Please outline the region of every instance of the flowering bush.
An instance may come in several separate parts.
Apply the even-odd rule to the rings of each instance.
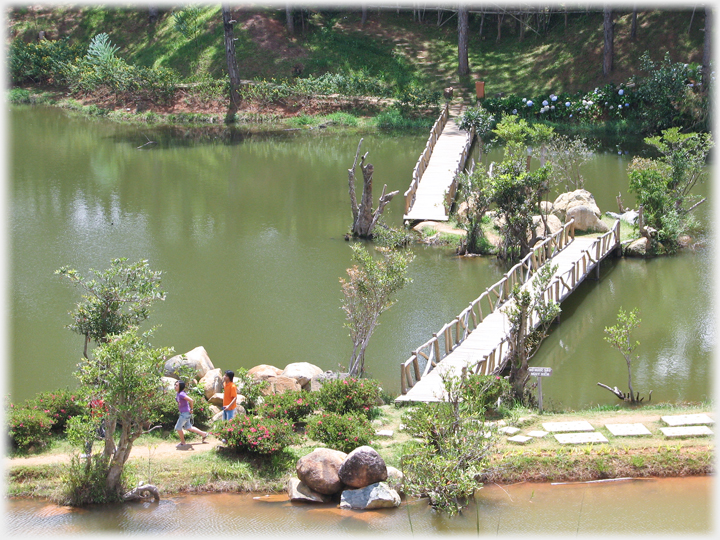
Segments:
[[[54,421],[46,412],[25,407],[19,407],[11,405],[8,417],[8,427],[10,439],[13,445],[18,448],[26,450],[33,446],[44,446],[48,443]]]
[[[228,442],[227,446],[239,452],[249,452],[264,455],[272,455],[281,452],[288,446],[294,443],[295,437],[291,423],[285,418],[275,418],[253,417],[245,415],[238,415],[231,420],[219,424],[219,428],[212,431],[213,435]]]
[[[153,416],[150,422],[162,424],[163,429],[173,429],[179,416],[179,411],[178,404],[175,398],[177,394],[173,391],[167,391],[158,400],[156,407],[153,408]],[[193,425],[207,426],[213,415],[210,409],[210,404],[203,395],[199,395],[187,387],[185,390],[194,401],[193,406]]]
[[[380,388],[377,381],[370,379],[359,379],[351,377],[344,379],[337,379],[325,382],[318,392],[318,404],[326,411],[340,414],[351,413],[361,413],[370,418],[376,413],[380,395]]]
[[[40,393],[35,398],[28,401],[25,405],[26,408],[47,414],[53,421],[53,431],[58,432],[64,431],[67,422],[70,417],[81,415],[87,411],[87,402],[76,392],[65,389]]]
[[[266,397],[264,403],[257,408],[258,415],[268,418],[284,418],[293,422],[299,422],[305,418],[314,411],[316,404],[315,395],[301,390],[287,391],[281,394],[270,395]]]
[[[308,421],[306,432],[308,438],[326,444],[328,447],[348,453],[358,447],[370,444],[374,431],[368,419],[363,414],[346,414],[325,413],[312,417]]]

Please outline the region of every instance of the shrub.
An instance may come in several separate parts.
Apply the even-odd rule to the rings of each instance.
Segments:
[[[84,414],[87,410],[87,401],[81,397],[79,393],[66,389],[62,390],[50,391],[41,393],[31,400],[27,401],[27,408],[47,414],[53,421],[53,432],[59,432],[64,431],[68,419],[72,417]]]
[[[268,418],[283,418],[293,422],[298,422],[304,419],[314,411],[317,401],[314,395],[301,390],[292,390],[279,394],[271,395],[266,397],[264,402],[257,408],[257,412],[262,416]]]
[[[260,402],[264,400],[263,391],[269,386],[267,381],[257,379],[248,373],[248,369],[240,368],[235,373],[235,378],[238,379],[238,394],[240,394],[246,399],[240,403],[249,412],[254,410]]]
[[[13,445],[19,449],[26,450],[36,446],[46,446],[50,439],[51,430],[54,422],[48,413],[23,406],[18,407],[10,405],[8,425],[10,439]]]
[[[307,436],[311,439],[323,443],[329,447],[347,453],[360,446],[369,445],[374,434],[374,430],[367,418],[361,414],[348,414],[325,413],[312,417],[308,420],[306,431]]]
[[[375,414],[380,395],[380,388],[377,381],[370,379],[359,379],[351,377],[344,379],[336,379],[325,382],[318,392],[317,400],[320,407],[326,411],[340,414],[353,413],[362,414],[368,418]]]
[[[229,421],[221,423],[219,428],[211,432],[214,436],[227,441],[227,446],[239,452],[247,452],[265,455],[272,455],[281,452],[287,447],[294,443],[295,437],[291,423],[285,418],[275,418],[253,417],[245,415],[238,415]]]
[[[110,492],[106,488],[108,471],[108,467],[103,458],[102,453],[94,455],[90,460],[74,455],[67,470],[65,489],[62,504],[77,507],[92,504],[101,504],[119,502],[119,494]]]
[[[37,42],[25,43],[19,39],[14,40],[10,45],[9,56],[9,69],[11,77],[13,83],[37,82],[47,82],[52,81],[56,83],[62,82],[63,76],[63,64],[71,61],[82,53],[80,45],[71,45],[67,38],[59,40],[42,40]]]

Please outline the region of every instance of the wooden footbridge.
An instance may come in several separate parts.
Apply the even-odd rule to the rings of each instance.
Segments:
[[[431,220],[438,221],[448,221],[447,208],[454,199],[457,185],[457,176],[464,168],[474,136],[473,130],[469,131],[460,130],[455,120],[460,116],[462,105],[456,105],[451,109],[447,103],[433,127],[425,147],[414,169],[410,187],[405,193],[405,221]]]
[[[442,374],[460,375],[463,368],[473,373],[488,374],[502,372],[508,359],[510,324],[504,309],[511,304],[510,294],[515,284],[528,289],[543,264],[559,265],[545,292],[546,300],[559,303],[569,296],[594,269],[599,280],[600,262],[620,247],[620,221],[616,222],[610,231],[599,237],[574,237],[574,221],[571,220],[559,231],[534,247],[532,251],[499,281],[487,289],[455,318],[444,326],[425,343],[412,352],[410,358],[401,364],[401,396],[395,400],[420,402],[441,401],[445,396]],[[535,327],[538,321],[531,321]]]

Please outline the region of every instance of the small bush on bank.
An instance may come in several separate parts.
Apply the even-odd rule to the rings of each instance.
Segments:
[[[377,381],[370,379],[359,379],[351,377],[344,379],[336,379],[325,382],[320,389],[317,396],[318,404],[323,410],[340,414],[352,413],[361,414],[370,419],[376,412],[380,396],[380,387]]]
[[[211,431],[213,435],[220,439],[226,440],[228,447],[238,452],[248,452],[263,455],[273,455],[279,453],[295,442],[295,435],[292,428],[292,424],[285,418],[275,418],[253,417],[245,415],[239,415],[229,421],[221,423],[219,428]]]
[[[21,450],[28,450],[33,447],[40,446],[46,446],[50,440],[51,434],[51,429],[54,423],[49,414],[43,411],[25,407],[15,407],[11,405],[7,422],[10,440],[13,446]]]
[[[103,504],[121,501],[118,493],[110,493],[105,489],[108,471],[101,454],[95,454],[91,459],[87,459],[74,455],[67,470],[65,488],[61,504],[77,507],[81,507],[90,504]]]
[[[419,118],[407,116],[397,109],[389,109],[377,115],[376,120],[376,124],[378,128],[387,130],[394,129],[431,129],[435,119],[433,118]]]
[[[360,446],[369,445],[374,434],[374,430],[369,421],[364,415],[355,413],[350,414],[324,413],[310,418],[307,423],[306,432],[307,437],[315,441],[321,442],[333,449],[339,450],[347,453]]]
[[[64,431],[67,422],[70,417],[81,415],[87,411],[87,402],[77,392],[73,392],[68,389],[63,390],[49,391],[43,392],[27,402],[26,407],[37,411],[41,411],[47,414],[53,421],[52,431],[60,433]]]
[[[295,423],[302,421],[313,412],[317,404],[317,400],[313,394],[300,390],[291,390],[283,393],[267,396],[264,401],[257,409],[258,414],[264,417],[278,419],[283,418]]]

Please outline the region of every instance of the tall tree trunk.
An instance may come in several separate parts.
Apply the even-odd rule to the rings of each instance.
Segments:
[[[292,7],[290,3],[286,3],[286,24],[289,35],[293,35],[295,31],[294,26],[294,15]]]
[[[157,20],[159,16],[159,11],[157,6],[155,5],[148,5],[148,21],[150,24],[154,24]]]
[[[367,11],[367,6],[364,2],[361,7],[361,26],[364,26],[367,21],[368,12]]]
[[[468,7],[464,4],[460,4],[458,11],[458,73],[460,77],[469,75],[468,48],[468,31],[469,27],[468,16]]]
[[[236,21],[232,19],[228,4],[222,4],[222,12],[225,44],[226,58],[230,83],[230,107],[226,118],[231,119],[237,111],[240,103],[240,96],[238,90],[240,83],[240,79],[234,43],[233,28]]]
[[[603,60],[602,70],[605,77],[609,76],[613,68],[613,44],[614,36],[613,9],[608,5],[604,5],[604,15],[603,21],[604,37]]]
[[[630,36],[633,41],[637,38],[637,6],[633,4],[633,9],[631,23],[631,34]]]
[[[501,27],[503,18],[503,14],[498,14],[497,17],[497,33],[496,42],[499,42],[501,38]]]
[[[712,35],[714,30],[713,25],[713,5],[706,5],[705,10],[704,45],[703,47],[702,70],[702,88],[703,92],[707,92],[709,87],[709,83],[711,76],[712,42]],[[708,107],[712,107],[712,103],[710,102]]]

